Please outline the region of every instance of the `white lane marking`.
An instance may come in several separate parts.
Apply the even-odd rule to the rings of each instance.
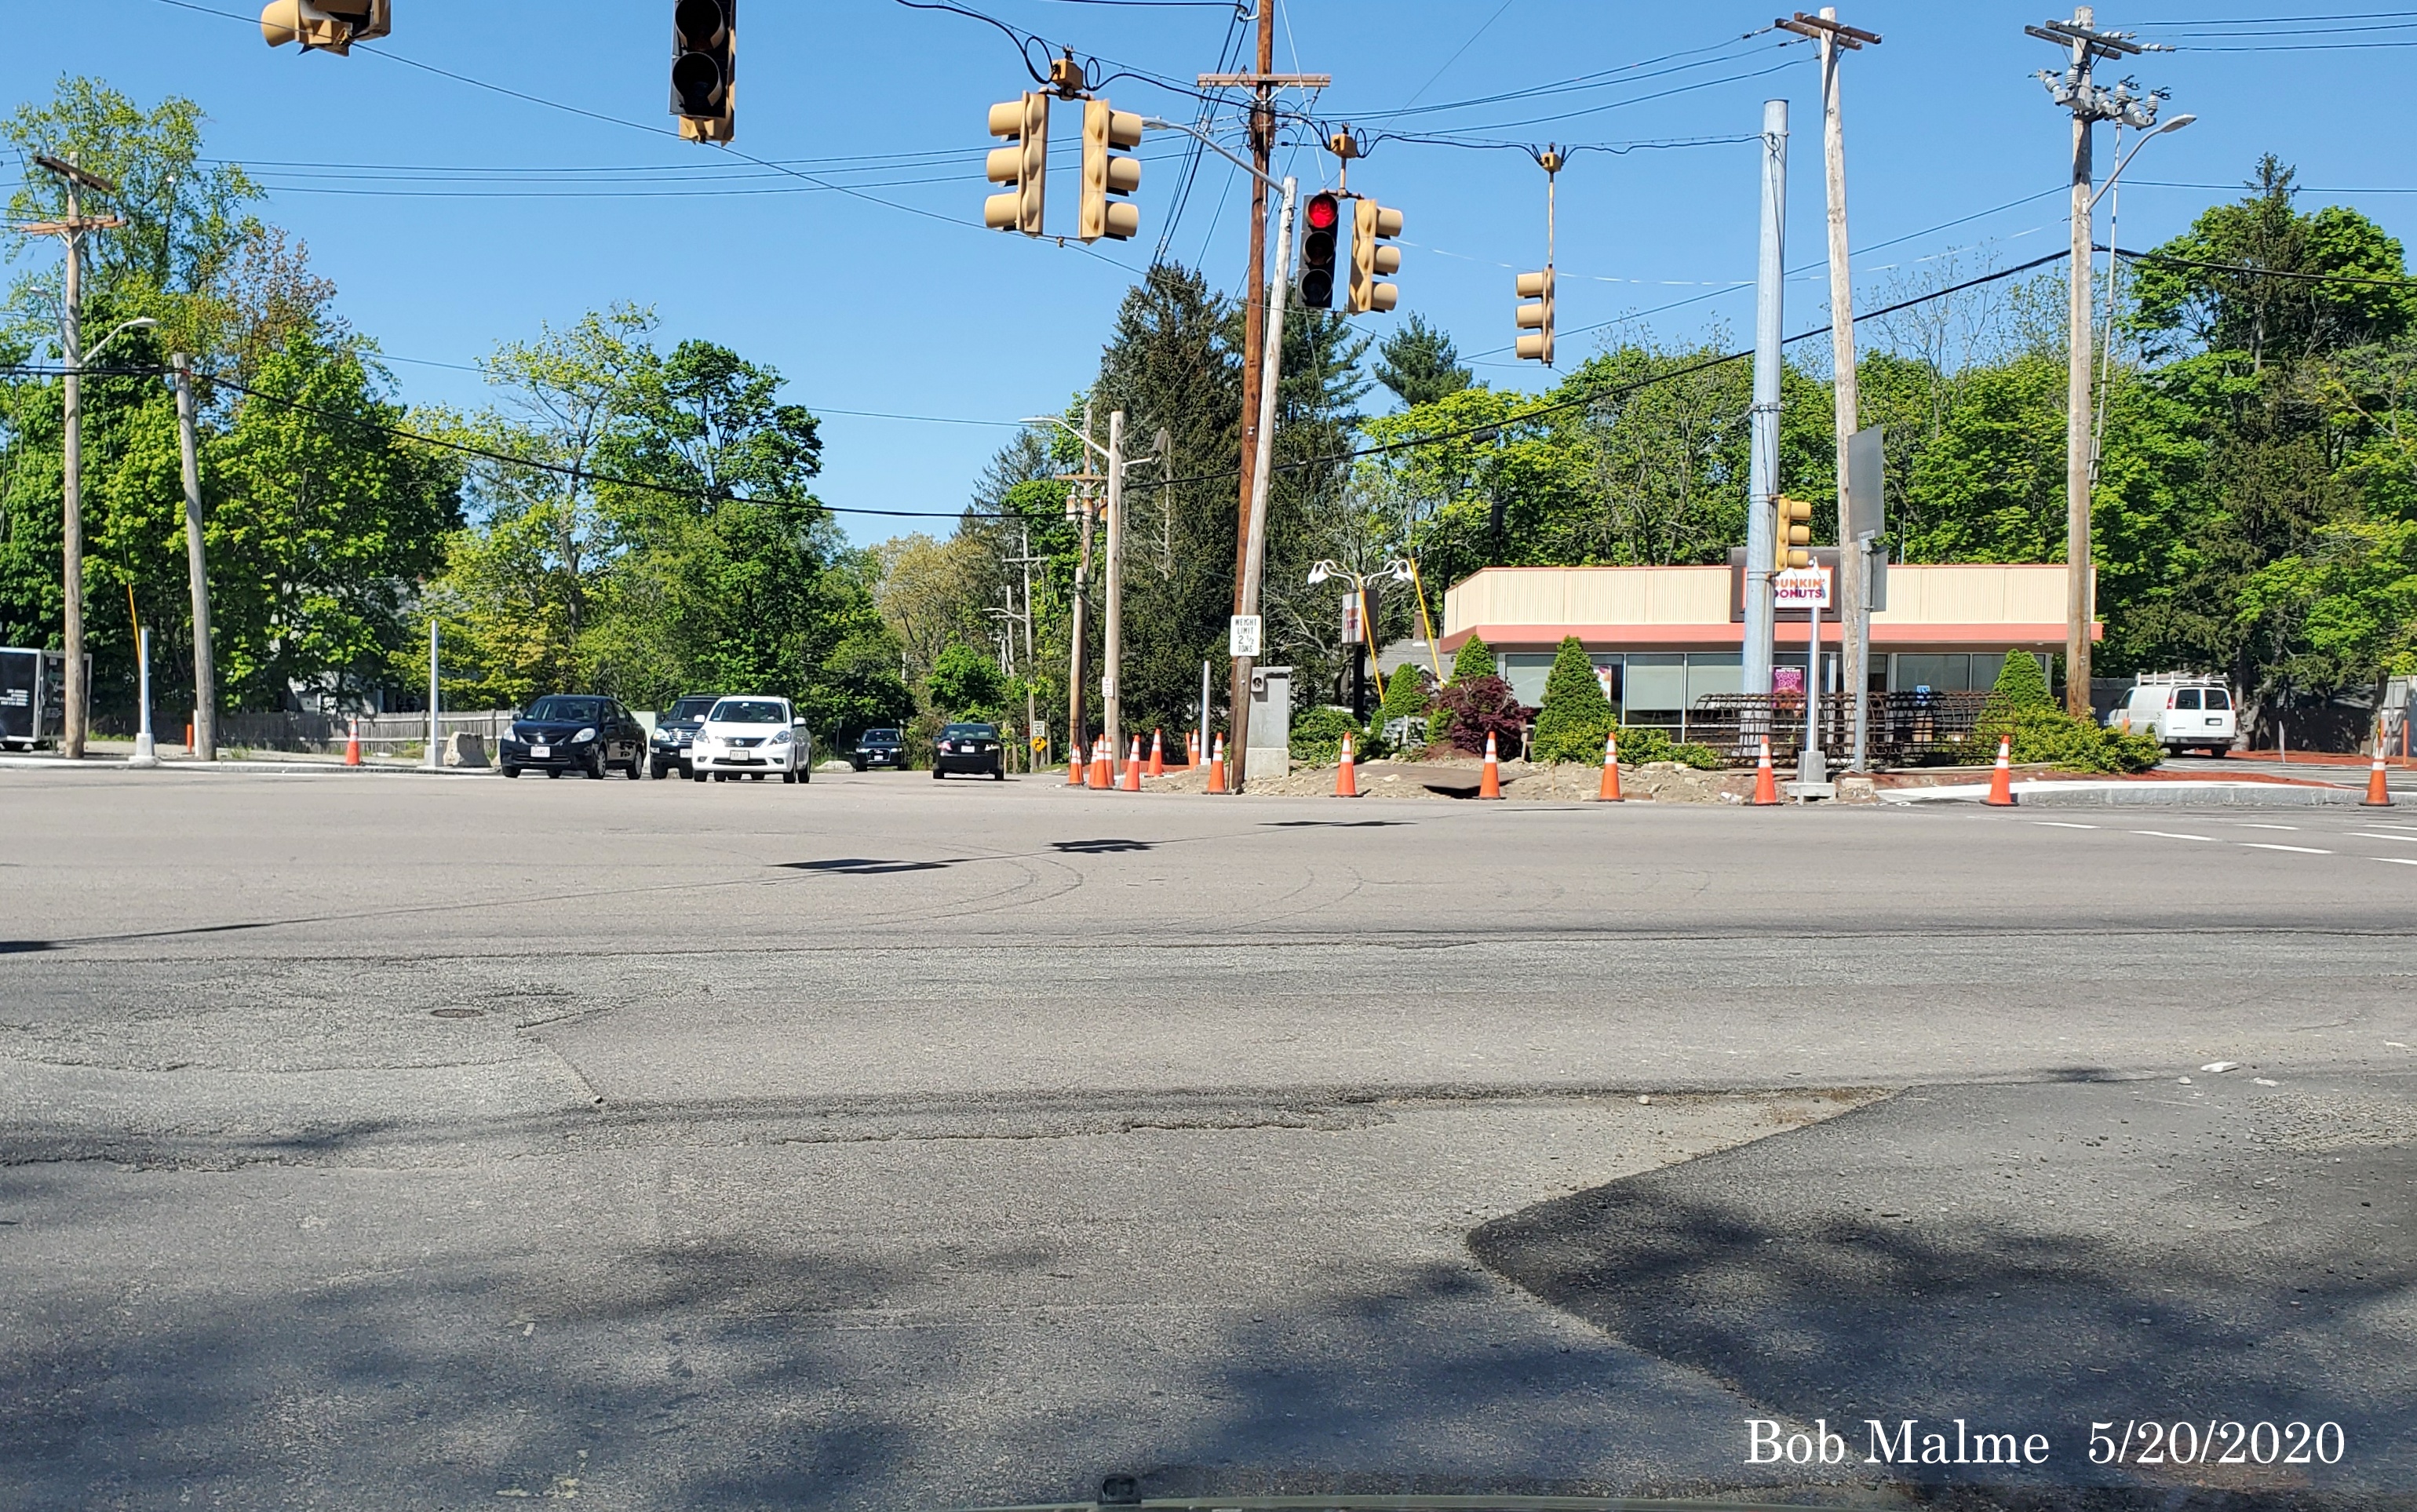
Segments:
[[[2071,822],[2035,821],[2034,824],[2045,827],[2060,827],[2090,830],[2095,830],[2101,826],[2093,824]]]
[[[2265,842],[2238,842],[2245,848],[2254,848],[2300,854],[2333,854],[2332,851],[2308,847]]]
[[[2367,858],[2386,863],[2417,866],[2417,858],[2410,858],[2393,856],[2376,856]]]
[[[2135,830],[2130,833],[2157,838],[2166,838],[2198,841],[2216,842],[2216,838],[2189,834],[2143,830]]]
[[[2363,831],[2344,832],[2354,837],[2394,840],[2406,843],[2417,843],[2417,835],[2404,835],[2389,834]]]
[[[2298,832],[2299,826],[2267,824],[2244,823],[2239,827],[2247,827],[2264,830]]]

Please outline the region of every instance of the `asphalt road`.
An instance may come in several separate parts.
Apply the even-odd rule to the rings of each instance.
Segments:
[[[0,774],[0,1505],[465,1506],[566,1494],[610,1507],[942,1506],[1079,1496],[1119,1471],[1153,1492],[1499,1489],[1906,1497],[1948,1485],[2164,1499],[2178,1486],[2320,1506],[2401,1504],[2417,1475],[2411,1256],[2417,809],[2103,815],[1205,799],[867,774],[786,786],[13,770]],[[2338,1423],[2333,1462],[2092,1466],[2090,1421]],[[1862,1419],[1956,1419],[2050,1440],[2044,1465],[1866,1465]],[[1755,1421],[1807,1432],[1853,1424],[1841,1463],[1751,1463]]]

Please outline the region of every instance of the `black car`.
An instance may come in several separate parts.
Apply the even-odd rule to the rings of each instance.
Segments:
[[[551,779],[574,771],[599,780],[616,768],[637,780],[647,776],[646,734],[643,726],[616,700],[596,695],[547,695],[537,700],[515,722],[500,742],[499,764],[504,776],[516,779],[524,770],[543,770]]]
[[[951,773],[987,775],[996,779],[1003,779],[1003,755],[999,733],[994,725],[969,722],[950,724],[943,729],[937,740],[933,769],[935,780]]]
[[[660,779],[676,769],[683,778],[694,775],[690,756],[695,734],[707,713],[719,700],[719,695],[682,695],[658,719],[649,752],[649,773]]]
[[[866,730],[858,737],[850,759],[855,771],[862,772],[873,766],[884,766],[903,770],[908,765],[902,731],[893,728]]]

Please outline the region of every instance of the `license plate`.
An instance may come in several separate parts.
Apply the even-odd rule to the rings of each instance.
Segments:
[[[536,745],[531,747],[530,753],[533,758],[542,759],[550,757],[551,752],[551,747],[544,745]]]

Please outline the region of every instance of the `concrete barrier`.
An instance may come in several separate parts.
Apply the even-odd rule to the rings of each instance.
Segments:
[[[487,769],[490,764],[486,751],[484,737],[478,732],[456,730],[448,734],[443,761],[445,766],[457,769]]]

